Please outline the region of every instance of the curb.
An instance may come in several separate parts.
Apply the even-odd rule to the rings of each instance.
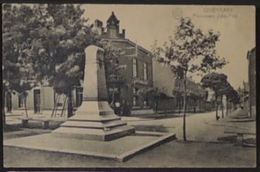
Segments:
[[[147,150],[160,145],[169,141],[176,139],[176,135],[173,133],[169,134],[168,134],[164,136],[163,136],[152,142],[135,149],[122,154],[118,156],[117,155],[117,160],[122,161],[120,162],[124,162],[136,155]]]

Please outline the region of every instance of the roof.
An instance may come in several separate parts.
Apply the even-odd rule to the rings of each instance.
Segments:
[[[111,22],[115,21],[115,23],[119,23],[119,21],[115,15],[113,11],[112,12],[112,13],[110,17],[108,18],[107,23],[111,23]]]
[[[137,48],[144,52],[148,54],[150,54],[152,53],[148,50],[139,45],[128,39],[113,38],[103,38],[103,40],[111,40],[113,42],[125,42],[135,47],[137,44]]]

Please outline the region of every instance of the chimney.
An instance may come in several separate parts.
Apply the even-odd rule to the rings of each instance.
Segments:
[[[94,28],[93,28],[96,33],[97,31],[98,35],[102,35],[103,31],[103,25],[102,21],[101,21],[97,19],[96,19],[94,23]]]
[[[103,25],[102,21],[101,21],[97,19],[95,21],[95,26],[98,27],[102,27]]]
[[[122,38],[125,38],[125,29],[122,29]]]

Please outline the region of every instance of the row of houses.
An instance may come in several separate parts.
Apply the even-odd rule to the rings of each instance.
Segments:
[[[255,119],[256,117],[256,48],[253,48],[247,52],[248,68],[248,81],[244,81],[242,87],[239,87],[237,91],[240,97],[240,105],[248,111],[248,116]]]
[[[151,52],[125,37],[125,32],[124,28],[120,33],[120,22],[113,12],[106,22],[105,28],[100,20],[95,20],[93,29],[102,39],[110,42],[112,46],[120,49],[124,51],[124,55],[120,56],[119,60],[119,64],[127,66],[121,74],[122,83],[118,84],[112,83],[107,83],[109,99],[109,103],[113,106],[117,102],[121,105],[127,107],[123,114],[131,114],[147,112],[152,110],[161,111],[181,111],[183,102],[183,84],[182,80],[176,79],[170,68],[158,62],[151,57]],[[36,87],[29,92],[27,99],[27,109],[32,110],[36,113],[40,113],[44,110],[52,110],[55,105],[61,109],[66,109],[67,105],[66,96],[56,94],[52,87],[43,84],[41,87]],[[205,111],[207,108],[207,91],[201,88],[201,86],[190,79],[187,83],[188,87],[187,109],[190,111]],[[14,92],[12,93],[7,93],[6,100],[6,105],[7,111],[10,111],[24,108],[24,104],[20,95]],[[72,94],[73,105],[76,109],[81,104],[83,91],[81,87],[75,87]],[[147,94],[138,94],[145,89],[147,93],[151,90],[158,90],[160,94],[157,103]]]
[[[249,116],[253,118],[256,118],[256,48],[254,48],[249,51],[248,51],[247,55],[248,65],[248,86],[249,98],[248,102],[249,112]]]

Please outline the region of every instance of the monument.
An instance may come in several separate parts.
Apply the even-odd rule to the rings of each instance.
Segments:
[[[75,115],[71,117],[58,128],[49,133],[5,140],[3,145],[16,148],[30,150],[40,150],[46,153],[51,152],[57,154],[57,156],[63,156],[59,153],[73,154],[110,159],[114,160],[125,161],[139,153],[176,138],[174,133],[165,133],[155,132],[137,131],[132,127],[123,122],[119,116],[115,115],[107,101],[107,94],[105,77],[103,49],[92,45],[85,49],[86,60],[85,61],[85,72],[83,86],[83,101],[81,105],[77,110]],[[72,167],[70,163],[67,163],[68,167]],[[57,163],[55,165],[59,166],[61,164]],[[109,141],[115,139],[117,141]]]
[[[111,140],[127,135],[131,134],[135,132],[134,128],[132,126],[128,126],[119,116],[115,115],[113,109],[109,106],[108,101],[104,64],[104,50],[94,45],[89,45],[85,50],[85,69],[84,73],[83,96],[83,101],[81,105],[77,110],[75,115],[70,118],[57,129],[52,132],[58,136],[65,136],[85,139],[96,140],[101,140],[106,141]]]

